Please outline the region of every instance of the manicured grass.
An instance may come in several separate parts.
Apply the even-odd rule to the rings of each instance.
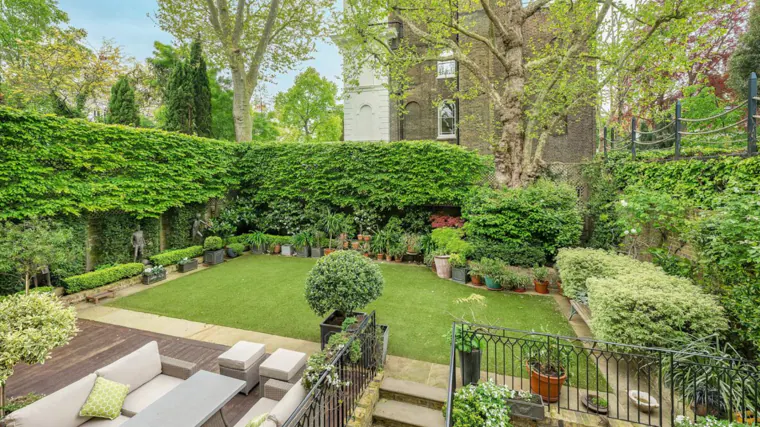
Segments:
[[[311,312],[304,298],[305,278],[316,260],[264,255],[254,255],[240,258],[113,302],[112,306],[201,322],[257,331],[318,342],[320,317]],[[461,317],[470,311],[466,306],[458,305],[453,301],[475,293],[487,297],[487,307],[476,311],[478,322],[518,329],[574,336],[573,331],[559,310],[553,298],[473,289],[439,277],[423,266],[382,264],[381,268],[386,282],[382,297],[368,307],[367,311],[376,310],[378,323],[390,325],[389,354],[448,365],[450,348],[443,337],[450,329],[454,316]]]

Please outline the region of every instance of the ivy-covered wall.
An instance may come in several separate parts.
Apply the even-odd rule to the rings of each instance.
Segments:
[[[237,182],[233,167],[238,146],[231,143],[154,130],[93,123],[83,120],[72,120],[49,115],[41,115],[0,107],[0,220],[36,216],[53,216],[117,210],[141,217],[156,217],[170,208],[192,203],[203,203],[211,198],[224,196]]]
[[[179,249],[188,247],[192,245],[192,238],[191,233],[192,227],[196,214],[204,214],[206,209],[205,205],[196,203],[182,207],[172,208],[164,214],[167,223],[166,236],[166,249]]]
[[[143,258],[147,258],[160,252],[160,222],[158,218],[146,218],[138,219],[134,215],[115,211],[96,213],[91,215],[91,224],[93,232],[93,265],[97,266],[101,265],[134,262],[133,255],[134,251],[131,241],[131,237],[139,224],[146,242]]]

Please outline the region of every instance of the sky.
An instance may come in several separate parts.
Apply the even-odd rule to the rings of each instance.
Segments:
[[[171,43],[173,39],[171,35],[161,30],[151,17],[157,9],[156,0],[58,0],[59,8],[68,13],[71,26],[85,29],[88,33],[88,42],[93,46],[99,46],[104,38],[112,40],[123,49],[124,54],[141,61],[152,55],[154,41],[160,41],[164,43]],[[311,65],[322,75],[333,81],[341,88],[341,58],[337,48],[332,43],[319,41],[317,45],[317,51],[312,55],[315,59],[309,60],[300,64],[297,69],[285,74],[278,75],[273,83],[267,85],[266,92],[269,97],[273,97],[276,93],[290,88],[296,75]]]

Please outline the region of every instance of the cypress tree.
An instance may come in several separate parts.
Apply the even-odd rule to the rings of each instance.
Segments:
[[[135,126],[139,126],[139,114],[135,99],[135,93],[125,76],[122,76],[111,89],[111,95],[109,103],[108,123]]]
[[[738,46],[730,58],[729,67],[729,86],[736,92],[740,99],[746,95],[748,80],[752,72],[760,73],[760,2],[755,2],[750,12],[749,22],[747,30],[740,38]]]
[[[194,110],[193,77],[191,67],[181,60],[176,65],[173,70],[169,79],[167,91],[166,108],[166,122],[165,129],[171,131],[175,131],[187,134],[193,134],[194,128]]]
[[[200,41],[196,40],[192,43],[191,50],[190,64],[193,81],[194,109],[194,128],[197,135],[204,137],[210,137],[212,133],[211,91],[210,89],[206,64],[202,54],[202,50]]]

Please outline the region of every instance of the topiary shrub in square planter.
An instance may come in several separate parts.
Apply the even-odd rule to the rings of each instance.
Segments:
[[[211,236],[206,238],[204,242],[204,263],[211,265],[215,265],[224,262],[224,257],[223,242],[221,238],[216,236]]]

